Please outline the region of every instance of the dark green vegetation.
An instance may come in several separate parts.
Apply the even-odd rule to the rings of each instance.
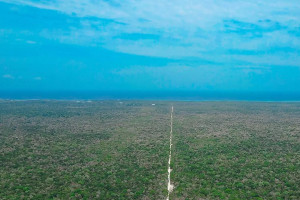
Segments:
[[[126,101],[122,104],[116,101],[77,102],[73,101],[0,101],[0,199],[166,199],[167,190],[167,166],[169,150],[170,112],[171,102],[156,102],[154,107],[150,101]],[[169,199],[300,199],[300,103],[277,103],[175,102],[174,106],[172,168],[171,181],[176,186]]]
[[[172,179],[176,188],[172,194],[171,199],[197,199],[201,198],[208,199],[300,199],[300,104],[292,103],[231,103],[219,102],[217,103],[185,103],[175,104],[174,130],[173,175]]]
[[[103,101],[105,102],[78,103],[69,101],[28,101],[8,102],[1,101],[0,107],[0,199],[142,199],[163,199],[166,195],[166,185],[168,153],[169,110],[166,105],[151,106],[150,102],[125,102],[121,105],[118,101],[113,102]]]

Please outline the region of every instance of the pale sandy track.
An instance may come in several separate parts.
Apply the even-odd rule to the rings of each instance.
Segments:
[[[172,129],[173,125],[173,105],[171,108],[171,120],[170,129],[171,127],[170,132],[170,143],[169,154],[168,169],[168,193],[167,200],[169,200],[170,193],[172,192],[174,187],[171,183],[171,179],[170,177],[172,169],[170,168],[172,153],[172,139],[173,133],[172,135],[173,131]]]

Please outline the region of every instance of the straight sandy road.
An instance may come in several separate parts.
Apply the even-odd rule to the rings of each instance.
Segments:
[[[171,183],[171,177],[170,177],[172,169],[170,168],[172,153],[172,144],[173,128],[173,105],[171,108],[171,112],[170,119],[171,117],[170,128],[170,142],[169,153],[168,170],[168,193],[167,200],[169,200],[170,193],[172,192],[174,187]]]

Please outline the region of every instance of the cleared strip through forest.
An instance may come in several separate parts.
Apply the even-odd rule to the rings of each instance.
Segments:
[[[172,142],[173,130],[172,129],[173,125],[173,105],[171,108],[171,120],[170,129],[171,127],[170,132],[170,143],[169,154],[168,169],[168,193],[167,200],[169,200],[170,193],[172,192],[174,187],[171,183],[171,179],[170,177],[172,169],[170,167],[171,162],[172,150]]]

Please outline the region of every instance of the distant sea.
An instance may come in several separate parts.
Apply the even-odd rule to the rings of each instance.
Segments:
[[[0,91],[0,99],[15,99],[19,100],[34,99],[78,100],[116,100],[120,99],[127,100],[165,100],[188,101],[300,101],[300,92],[234,92],[230,92],[214,91],[216,92],[206,91]]]

